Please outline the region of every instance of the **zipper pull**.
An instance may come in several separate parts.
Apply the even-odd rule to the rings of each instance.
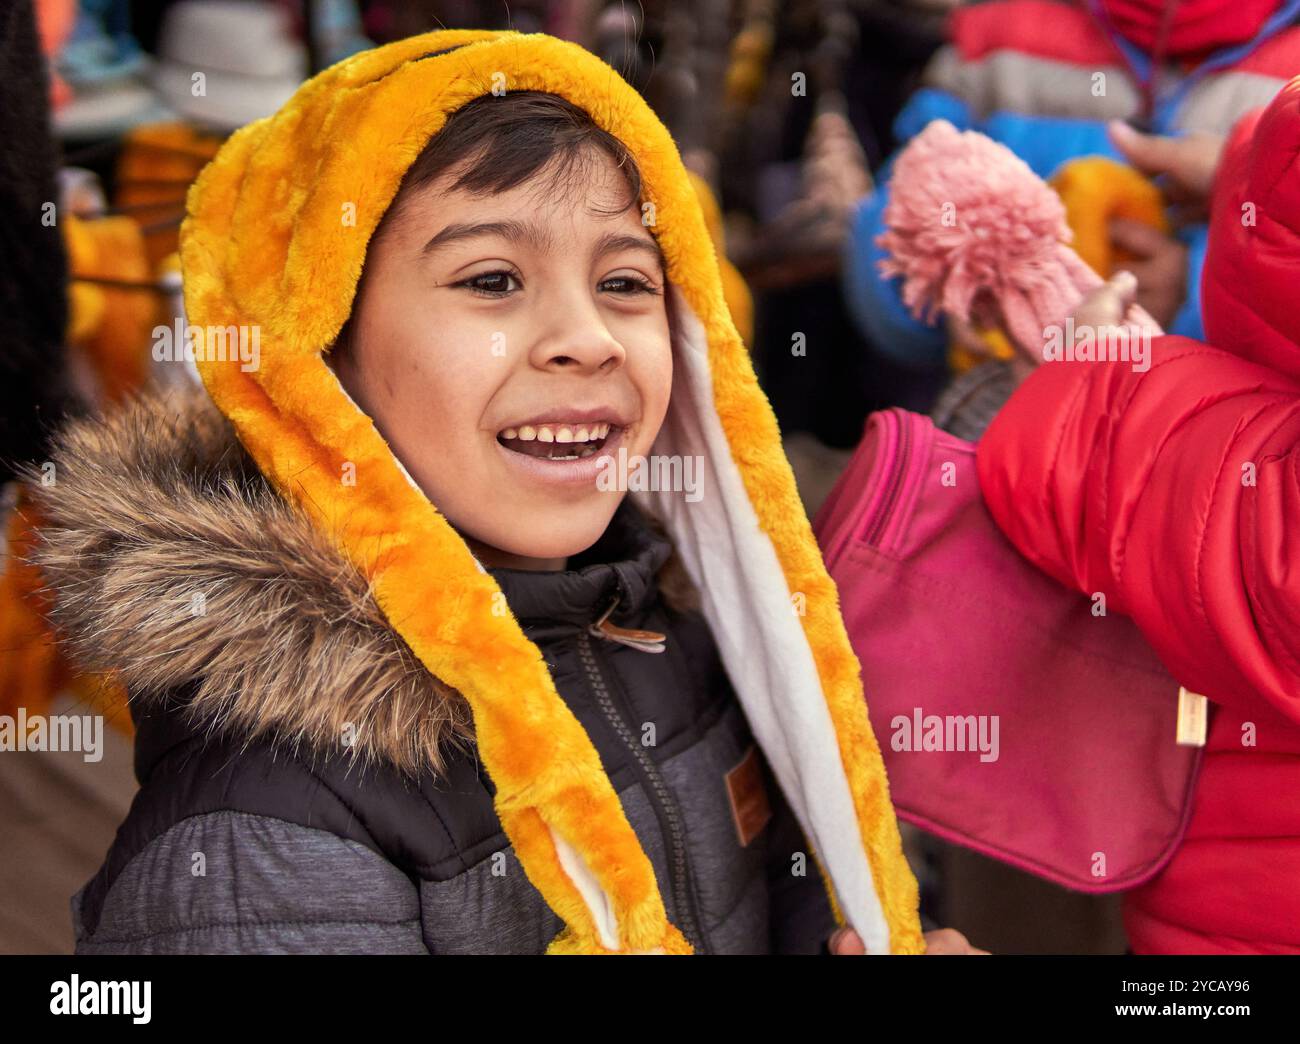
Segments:
[[[609,619],[621,600],[616,596],[609,606],[596,622],[588,626],[588,632],[595,637],[621,644],[648,653],[661,653],[665,651],[666,635],[653,631],[623,628],[613,624]]]

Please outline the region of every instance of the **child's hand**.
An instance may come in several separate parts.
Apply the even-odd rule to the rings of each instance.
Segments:
[[[963,934],[953,929],[943,929],[925,933],[926,955],[990,955],[987,951],[972,947]],[[861,938],[856,931],[850,928],[841,928],[832,935],[829,945],[832,955],[865,955],[866,950]]]
[[[1176,316],[1186,295],[1188,248],[1172,237],[1141,223],[1123,219],[1115,219],[1109,224],[1113,243],[1134,257],[1126,266],[1137,280],[1136,301],[1163,327],[1167,328]]]
[[[1122,121],[1112,120],[1108,126],[1109,138],[1129,163],[1145,174],[1161,178],[1166,195],[1172,203],[1183,204],[1203,210],[1210,193],[1225,141],[1224,137],[1203,133],[1195,133],[1175,138],[1141,133]]]
[[[1088,327],[1095,331],[1125,325],[1127,312],[1134,300],[1139,284],[1131,272],[1121,271],[1099,286],[1085,294],[1072,314],[1075,331]]]

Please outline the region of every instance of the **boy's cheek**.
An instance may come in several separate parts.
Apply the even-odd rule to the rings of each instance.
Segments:
[[[642,413],[642,430],[638,433],[637,441],[643,444],[639,451],[646,452],[655,440],[666,416],[672,394],[673,370],[671,347],[665,346],[633,377],[641,399]]]

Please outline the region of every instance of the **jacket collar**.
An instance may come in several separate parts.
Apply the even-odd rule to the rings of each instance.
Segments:
[[[489,569],[529,639],[536,641],[594,623],[617,598],[616,619],[639,616],[653,604],[657,593],[656,575],[671,555],[671,543],[650,528],[640,511],[626,499],[619,507],[602,537],[590,548],[571,559],[567,569],[559,571],[533,571],[513,569]]]

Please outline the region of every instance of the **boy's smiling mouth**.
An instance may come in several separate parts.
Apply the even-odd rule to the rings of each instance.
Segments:
[[[497,441],[504,448],[522,456],[553,462],[574,462],[593,457],[607,447],[617,443],[626,430],[628,422],[616,408],[605,406],[585,409],[556,409],[504,427],[497,433]]]
[[[495,440],[506,466],[519,478],[567,497],[584,490],[597,491],[599,478],[609,461],[634,439],[639,423],[637,409],[607,403],[591,406],[558,406],[528,414],[516,413],[509,423],[497,431]]]
[[[529,456],[553,460],[576,460],[596,454],[604,445],[613,431],[616,435],[620,427],[612,422],[590,422],[586,423],[523,425],[504,429],[498,436],[498,441],[506,448]]]

